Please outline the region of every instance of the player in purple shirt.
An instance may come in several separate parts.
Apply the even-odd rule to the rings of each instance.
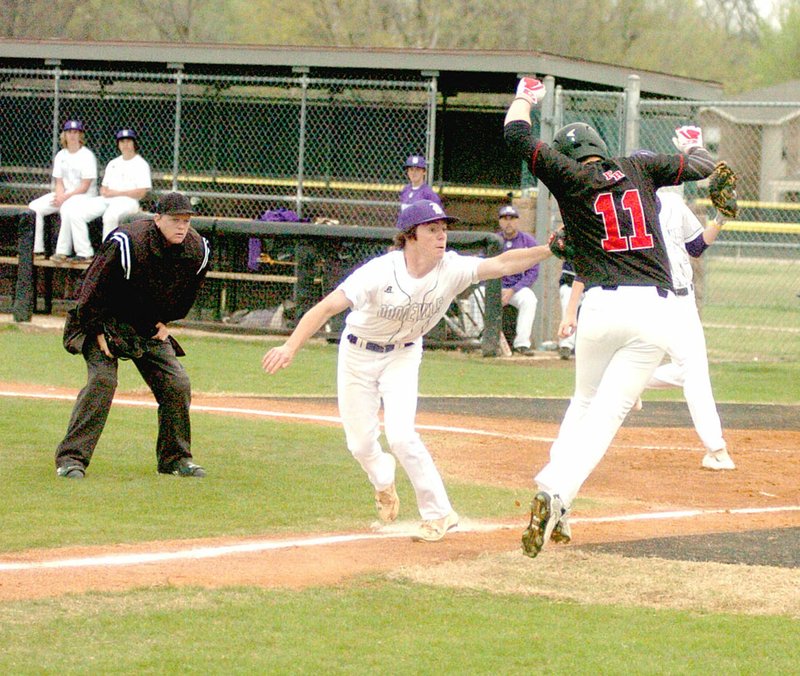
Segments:
[[[522,272],[502,277],[501,301],[503,306],[510,305],[518,309],[513,345],[513,352],[523,356],[531,356],[535,353],[531,348],[531,336],[538,300],[531,287],[538,277],[539,268],[538,264]],[[536,239],[529,233],[519,229],[519,213],[513,205],[507,205],[500,208],[499,215],[499,224],[504,250],[538,246]]]
[[[404,165],[409,182],[404,186],[400,193],[400,201],[401,211],[406,209],[410,205],[419,200],[428,200],[442,206],[441,200],[437,193],[426,183],[426,161],[424,156],[420,155],[411,155],[407,159]]]

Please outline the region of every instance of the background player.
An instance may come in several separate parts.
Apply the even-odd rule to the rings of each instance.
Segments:
[[[345,431],[348,449],[362,466],[374,488],[377,511],[382,521],[395,521],[400,510],[394,478],[397,458],[407,473],[415,491],[419,512],[423,521],[414,539],[431,542],[440,540],[458,522],[438,470],[415,429],[419,368],[422,356],[422,336],[436,326],[458,294],[473,284],[524,270],[551,255],[548,246],[510,250],[491,258],[468,257],[446,249],[448,224],[458,219],[447,216],[437,203],[423,199],[400,212],[393,250],[362,265],[304,315],[285,344],[268,350],[261,363],[270,375],[290,365],[296,353],[332,316],[349,309],[339,346],[337,379],[339,411]],[[385,433],[391,453],[384,452],[379,442],[381,400],[383,400]]]
[[[713,172],[715,162],[702,146],[702,133],[698,127],[679,127],[675,139],[681,154],[612,158],[604,141],[594,129],[583,123],[573,123],[558,130],[551,147],[531,135],[530,110],[545,94],[544,84],[533,78],[522,78],[506,116],[504,133],[507,144],[516,157],[526,161],[531,173],[546,185],[559,204],[565,231],[575,250],[574,264],[577,277],[586,284],[576,340],[576,389],[550,453],[550,462],[534,477],[539,489],[532,502],[531,521],[522,538],[524,552],[534,558],[552,535],[561,540],[569,539],[566,522],[561,521],[582,485],[604,455],[617,430],[662,359],[675,325],[675,300],[664,241],[658,222],[655,190],[661,186],[705,178]]]
[[[510,305],[518,309],[513,344],[513,352],[525,356],[531,356],[535,353],[531,348],[531,337],[538,301],[532,287],[538,276],[540,266],[536,265],[520,273],[504,276],[502,280],[501,302],[503,306]],[[535,238],[529,233],[519,230],[519,213],[513,205],[506,205],[499,209],[499,224],[504,250],[537,246]]]
[[[406,160],[404,165],[406,174],[409,181],[402,189],[400,193],[400,206],[402,211],[418,200],[427,200],[435,202],[441,206],[441,199],[426,181],[426,161],[424,156],[420,155],[411,155]]]
[[[106,240],[109,234],[118,227],[120,218],[125,215],[138,213],[140,202],[152,187],[150,165],[138,154],[137,135],[133,129],[125,128],[116,132],[115,137],[120,155],[109,162],[106,167],[101,184],[100,195],[69,208],[65,207],[62,211],[62,220],[69,220],[73,228],[80,228],[88,230],[88,222],[103,215],[102,241]]]
[[[82,203],[97,195],[97,163],[95,155],[85,144],[85,129],[81,120],[68,120],[64,123],[60,138],[61,150],[55,155],[52,171],[54,190],[34,200],[28,206],[35,214],[34,258],[45,258],[44,228],[44,217],[58,212],[63,213],[68,207]],[[55,253],[50,257],[54,262],[61,263],[74,253],[80,258],[86,260],[90,259],[94,252],[89,239],[88,229],[73,231],[70,225],[61,221]]]
[[[682,195],[673,188],[661,188],[658,192],[660,204],[659,219],[666,242],[673,283],[676,291],[680,328],[673,336],[673,342],[666,348],[671,361],[658,367],[647,385],[651,388],[682,387],[695,428],[706,450],[701,464],[703,468],[714,470],[734,470],[735,465],[728,452],[722,433],[721,424],[712,391],[704,333],[695,298],[692,267],[689,256],[698,257],[715,241],[725,220],[721,215],[704,227],[685,203]]]

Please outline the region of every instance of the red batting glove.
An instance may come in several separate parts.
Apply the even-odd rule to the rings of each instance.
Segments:
[[[680,152],[685,153],[694,147],[703,147],[702,129],[697,126],[686,125],[676,128],[673,143]]]
[[[530,77],[524,77],[520,79],[516,92],[516,98],[520,98],[529,102],[532,106],[537,104],[546,95],[546,89],[543,83],[537,79]]]

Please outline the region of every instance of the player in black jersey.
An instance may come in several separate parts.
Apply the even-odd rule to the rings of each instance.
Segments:
[[[659,187],[704,179],[714,170],[714,161],[702,144],[702,131],[694,126],[678,127],[674,141],[680,153],[630,157],[612,157],[603,139],[590,125],[575,122],[557,131],[551,147],[532,136],[529,112],[547,93],[540,80],[522,77],[505,119],[505,141],[513,153],[526,162],[530,170],[557,199],[566,234],[575,248],[574,266],[577,277],[586,287],[576,340],[576,389],[551,450],[549,463],[534,477],[538,487],[531,506],[531,521],[522,538],[524,553],[534,558],[549,539],[566,543],[571,539],[566,515],[579,489],[602,458],[623,421],[663,357],[676,323],[672,318],[675,300],[665,243],[659,226],[655,192]]]

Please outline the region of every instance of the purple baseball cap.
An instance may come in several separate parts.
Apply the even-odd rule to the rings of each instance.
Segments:
[[[499,211],[499,218],[510,217],[519,218],[519,213],[515,207],[511,205],[506,205],[501,207]]]
[[[410,155],[406,160],[404,166],[405,168],[414,167],[422,168],[426,168],[426,161],[424,156],[420,155]]]
[[[62,130],[67,131],[71,130],[84,131],[84,124],[79,120],[72,120],[67,120],[64,124]]]
[[[116,140],[127,139],[137,139],[137,135],[134,129],[128,128],[122,128],[116,132],[115,136]]]
[[[439,204],[429,200],[418,200],[400,212],[396,225],[399,230],[405,232],[418,225],[441,220],[448,223],[457,222],[459,219],[447,215]]]

